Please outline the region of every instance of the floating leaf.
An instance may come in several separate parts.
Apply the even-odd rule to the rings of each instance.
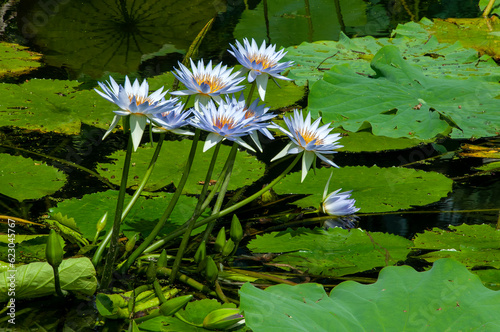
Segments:
[[[478,79],[460,80],[445,78],[433,78],[424,76],[419,68],[412,66],[402,58],[397,48],[393,46],[385,46],[375,56],[370,65],[376,74],[373,79],[356,73],[346,65],[333,67],[323,78],[312,86],[309,98],[309,108],[313,113],[320,112],[325,122],[333,121],[334,126],[340,126],[349,131],[365,130],[371,128],[372,134],[392,137],[406,137],[424,139],[429,139],[453,129],[450,137],[457,138],[486,137],[498,135],[500,127],[495,119],[500,115],[500,99],[493,99],[498,93],[497,83],[484,82]]]
[[[188,303],[184,309],[177,312],[187,322],[197,325],[201,325],[206,315],[215,310],[222,308],[235,308],[236,306],[231,303],[227,303],[221,304],[215,300],[204,299]],[[174,332],[178,331],[189,332],[205,332],[209,330],[199,327],[184,322],[176,317],[170,317],[160,316],[146,321],[139,326],[141,331],[158,332],[158,331],[167,332]]]
[[[459,226],[449,226],[451,231],[434,228],[430,231],[426,231],[422,234],[418,234],[414,240],[415,248],[422,249],[434,249],[438,250],[417,257],[432,262],[442,258],[452,258],[460,262],[470,268],[486,266],[500,269],[500,250],[498,244],[500,241],[500,231],[495,229],[488,225],[468,225],[464,224]]]
[[[192,141],[188,140],[181,141],[165,141],[151,176],[144,190],[154,191],[171,184],[177,185],[182,175],[191,146]],[[235,164],[228,189],[233,190],[251,184],[262,176],[264,172],[264,164],[260,162],[253,156],[240,150],[236,156]],[[196,194],[201,192],[202,183],[205,179],[207,168],[213,155],[213,149],[203,153],[203,142],[199,142],[191,171],[184,189],[184,193]],[[148,146],[139,148],[132,156],[132,166],[130,170],[127,186],[135,188],[139,185],[149,165],[154,149]],[[118,160],[113,164],[106,164],[102,163],[98,165],[98,171],[101,176],[108,178],[111,183],[120,184],[125,151],[117,151],[109,157]],[[217,179],[231,148],[222,144],[219,152],[218,161],[214,169],[213,180]]]
[[[0,77],[11,76],[16,76],[27,73],[41,65],[39,61],[41,58],[41,54],[29,51],[27,47],[16,44],[0,42]]]
[[[54,193],[64,186],[66,179],[65,174],[56,168],[34,160],[17,156],[13,156],[5,154],[0,154],[0,193],[15,199],[19,201],[23,201],[29,199],[38,199]]]
[[[394,265],[399,261],[405,260],[412,246],[412,242],[400,236],[375,232],[367,232],[360,229],[347,230],[339,228],[333,228],[326,230],[320,228],[310,229],[300,228],[296,230],[289,229],[281,232],[274,232],[260,236],[250,242],[247,248],[257,253],[285,253],[272,260],[273,264],[282,264],[314,275],[339,276],[365,271],[373,268]]]
[[[429,143],[434,140],[427,140],[425,141],[417,139],[405,138],[395,138],[383,136],[376,136],[371,133],[366,131],[356,132],[349,132],[339,128],[335,128],[334,132],[342,133],[342,138],[341,143],[345,146],[338,151],[357,152],[376,152],[392,150],[405,149],[415,147],[423,143]]]
[[[481,330],[494,331],[500,329],[500,319],[496,313],[500,308],[500,293],[485,288],[477,276],[472,274],[460,264],[450,259],[444,259],[436,262],[430,271],[417,272],[409,266],[387,267],[380,272],[378,281],[371,285],[364,285],[351,281],[344,282],[333,289],[328,297],[322,286],[313,283],[294,286],[284,285],[271,286],[262,291],[248,283],[240,289],[241,305],[248,327],[256,332],[305,331],[332,331],[332,326],[337,331],[456,331]]]
[[[118,191],[108,190],[109,191],[86,195],[79,199],[74,198],[61,202],[55,207],[50,209],[51,215],[58,213],[67,214],[74,218],[79,228],[87,239],[93,239],[96,232],[96,224],[106,211],[108,212],[109,218],[113,218],[116,207],[116,202],[118,195]],[[127,237],[131,238],[136,232],[140,232],[143,236],[147,236],[154,227],[165,210],[173,194],[168,193],[163,196],[148,199],[144,197],[140,197],[130,212],[122,226],[122,230]],[[160,236],[165,235],[174,230],[179,226],[185,223],[193,211],[197,202],[196,198],[181,196],[170,218],[160,232]],[[105,231],[109,231],[112,227],[112,222],[107,221]],[[199,228],[192,233],[195,234],[203,230],[203,228]],[[131,197],[127,195],[125,201],[125,206]],[[101,232],[101,238],[105,233]]]
[[[498,81],[500,76],[500,67],[489,57],[480,57],[476,50],[469,48],[464,48],[460,42],[452,41],[453,44],[441,43],[425,29],[432,29],[434,22],[424,19],[419,23],[410,22],[399,26],[393,32],[394,38],[374,38],[370,36],[351,39],[341,33],[339,42],[326,40],[310,43],[305,42],[297,46],[288,47],[284,60],[294,61],[294,65],[290,69],[289,78],[294,78],[297,85],[305,85],[308,81],[310,86],[324,76],[322,75],[336,65],[348,64],[353,71],[365,75],[372,74],[369,64],[377,52],[383,47],[389,45],[397,46],[404,58],[411,64],[417,65],[423,69],[424,75],[436,78],[449,77],[464,79],[471,77],[479,77],[492,82]]]
[[[293,173],[287,176],[273,188],[279,194],[311,194],[307,197],[299,200],[294,203],[302,207],[319,207],[327,180],[333,171],[333,175],[330,185],[330,192],[341,188],[345,191],[352,190],[352,198],[356,199],[356,207],[361,209],[359,213],[394,211],[432,203],[447,195],[451,191],[453,181],[438,173],[404,168],[387,168],[356,166],[357,167],[323,168],[316,170],[316,174],[310,171],[304,182],[300,182],[300,172]],[[427,185],[432,182],[432,186]]]
[[[80,83],[76,81],[69,81],[37,79],[33,79],[28,82],[18,85],[4,83],[0,85],[0,93],[2,97],[2,103],[0,107],[0,126],[12,126],[45,132],[52,131],[67,134],[79,134],[82,123],[95,126],[104,129],[108,128],[113,118],[113,111],[116,110],[116,106],[98,95],[95,91],[76,91]]]
[[[16,263],[29,263],[42,260],[46,260],[46,254],[45,254],[48,236],[47,234],[25,235],[17,234],[14,242],[17,246],[16,251]],[[0,235],[0,260],[9,261],[9,248],[8,244],[12,242],[12,238],[8,239],[8,235]],[[63,238],[59,236],[61,247],[64,248],[65,242]]]
[[[54,275],[52,267],[47,262],[37,262],[24,265],[18,266],[14,274],[16,283],[15,292],[16,299],[20,299],[35,298],[55,294]],[[69,291],[86,295],[92,295],[95,293],[97,286],[96,272],[90,260],[85,257],[64,259],[59,267],[60,283],[63,290]],[[9,299],[8,292],[10,281],[9,277],[14,273],[8,271],[0,274],[0,302],[4,302]]]

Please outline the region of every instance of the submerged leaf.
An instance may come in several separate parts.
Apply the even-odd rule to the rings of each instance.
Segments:
[[[314,331],[321,332],[332,331],[332,326],[337,331],[456,331],[476,330],[495,331],[500,328],[500,318],[496,313],[500,308],[500,293],[485,288],[477,276],[472,274],[460,264],[450,259],[444,259],[436,262],[431,270],[426,272],[417,272],[409,266],[387,267],[380,272],[378,281],[371,285],[364,285],[351,281],[344,282],[333,289],[328,297],[322,286],[315,284],[303,284],[295,286],[283,285],[272,286],[262,291],[248,283],[240,289],[241,307],[245,316],[247,326],[256,332]]]
[[[41,54],[30,51],[29,52],[27,47],[16,44],[0,42],[0,77],[11,76],[18,76],[22,74],[25,74],[37,68],[42,64],[38,61],[41,59]]]

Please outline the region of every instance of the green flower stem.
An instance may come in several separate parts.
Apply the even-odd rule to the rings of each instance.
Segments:
[[[182,282],[191,287],[201,292],[214,296],[216,296],[216,293],[209,288],[208,286],[204,285],[193,279],[188,277],[188,276],[183,274],[179,274],[177,279]],[[172,272],[172,270],[168,268],[164,267],[157,269],[157,275],[161,277],[166,278],[170,276]]]
[[[174,282],[178,272],[184,253],[189,241],[190,236],[194,226],[195,221],[197,220],[203,210],[201,209],[203,200],[204,200],[208,190],[208,188],[219,152],[221,144],[220,141],[216,146],[212,156],[211,162],[207,171],[204,184],[197,204],[191,217],[187,222],[187,227],[186,229],[180,245],[172,268],[172,272],[170,276],[170,283]]]
[[[143,252],[151,243],[155,238],[163,227],[165,223],[170,216],[179,198],[182,193],[183,189],[188,177],[194,158],[196,152],[196,148],[199,140],[201,129],[196,129],[189,156],[184,169],[183,174],[175,192],[167,208],[155,227],[150,234],[138,248],[132,253],[124,264],[120,267],[120,272],[123,273],[128,270],[133,263]]]
[[[54,276],[55,289],[56,293],[59,297],[64,297],[64,295],[61,288],[60,281],[59,270],[58,272],[59,267],[57,266],[53,266]]]
[[[226,303],[230,303],[230,302],[223,292],[218,281],[215,281],[215,289],[218,296],[220,300],[221,300]]]
[[[248,108],[250,105],[252,101],[253,100],[251,100],[256,87],[256,80],[254,80],[251,84],[250,90],[248,96],[246,100],[245,106]]]
[[[237,143],[233,143],[232,148],[228,157],[227,169],[226,172],[225,177],[220,190],[215,204],[211,215],[219,213],[223,203],[233,168],[237,150]],[[203,237],[201,240],[207,242],[208,238],[212,231],[214,227],[215,223],[215,219],[208,224]]]
[[[260,279],[272,281],[278,283],[286,284],[291,285],[297,285],[297,283],[284,279],[270,275],[253,271],[242,270],[234,268],[228,268],[228,270],[244,275]]]
[[[131,157],[133,149],[132,138],[129,126],[128,117],[123,118],[124,132],[128,134],[128,141],[124,164],[123,168],[119,194],[116,207],[114,220],[110,242],[110,247],[108,252],[100,285],[102,289],[107,289],[110,283],[118,250],[118,242],[124,202],[130,165]]]
[[[160,137],[153,155],[147,170],[142,181],[137,189],[134,194],[132,198],[128,203],[122,213],[121,220],[122,223],[139,197],[151,175],[153,170],[162,146],[165,136],[163,132]],[[110,240],[112,235],[112,230],[107,233],[105,237],[98,247],[92,259],[93,266],[97,266],[100,261],[104,251]]]
[[[285,171],[272,181],[266,186],[251,196],[239,202],[234,205],[223,210],[216,214],[214,214],[196,223],[195,224],[194,229],[203,226],[211,221],[224,216],[240,208],[256,199],[271,188],[282,179],[285,175],[289,173],[301,158],[303,154],[298,154],[296,158],[289,165],[285,170]],[[182,226],[167,236],[159,240],[144,250],[144,254],[155,250],[161,247],[173,239],[174,239],[183,234],[185,227],[186,226]]]

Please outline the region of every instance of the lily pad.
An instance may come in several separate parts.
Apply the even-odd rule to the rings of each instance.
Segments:
[[[98,95],[95,91],[78,91],[79,82],[75,81],[33,79],[28,82],[18,85],[4,83],[0,85],[0,93],[2,97],[2,103],[0,107],[0,126],[12,126],[45,132],[54,132],[68,134],[79,134],[82,123],[95,126],[104,129],[108,128],[113,117],[112,111],[116,110],[116,106]]]
[[[335,128],[332,132],[342,133],[342,138],[341,142],[345,146],[337,151],[354,152],[378,152],[392,150],[408,149],[426,143],[432,142],[434,140],[423,140],[407,138],[395,138],[383,136],[376,136],[367,131],[355,132],[350,132],[346,131],[341,128]]]
[[[215,310],[223,308],[235,308],[236,306],[231,303],[227,303],[221,304],[213,299],[204,299],[188,303],[185,308],[179,311],[178,314],[182,316],[182,320],[176,317],[172,317],[160,316],[149,320],[139,325],[141,331],[158,332],[158,331],[165,332],[173,332],[177,331],[190,332],[205,332],[209,330],[199,327],[184,322],[183,320],[196,325],[201,325],[206,315]]]
[[[375,232],[367,232],[360,229],[347,230],[339,228],[325,230],[320,228],[310,229],[300,228],[296,230],[289,229],[282,232],[274,232],[260,236],[250,242],[247,248],[257,253],[284,253],[271,261],[279,266],[290,266],[310,274],[328,276],[341,276],[369,270],[378,267],[393,265],[407,258],[412,242],[400,236]]]
[[[451,138],[466,138],[496,136],[500,131],[500,126],[495,120],[500,114],[500,99],[495,99],[498,93],[498,83],[483,82],[479,79],[459,80],[448,78],[438,78],[426,77],[419,68],[411,65],[403,59],[398,49],[394,46],[385,46],[376,54],[371,63],[375,77],[368,77],[355,72],[346,65],[333,67],[323,78],[312,86],[309,98],[309,109],[314,113],[321,113],[325,122],[332,121],[334,126],[341,126],[348,131],[356,131],[370,129],[374,135],[428,139],[445,134],[453,128]]]
[[[20,201],[31,199],[38,199],[54,193],[63,187],[66,182],[66,178],[65,174],[56,168],[43,163],[19,156],[13,156],[5,154],[0,154],[0,193]]]
[[[20,299],[35,298],[55,294],[54,275],[52,267],[47,262],[37,262],[16,267],[15,278],[15,294],[16,300]],[[60,282],[62,290],[69,291],[85,295],[93,295],[97,288],[96,272],[90,260],[85,257],[64,259],[59,267]],[[6,279],[11,276],[13,272],[6,271],[0,274],[0,302],[4,302],[9,299],[8,290],[10,283],[10,279]]]
[[[434,249],[439,251],[431,252],[417,257],[432,262],[442,258],[452,258],[460,262],[470,268],[487,266],[486,267],[500,268],[500,250],[498,244],[500,240],[500,231],[495,229],[488,225],[468,225],[464,224],[459,226],[449,226],[450,230],[443,230],[438,228],[434,228],[430,231],[426,231],[422,234],[418,234],[414,240],[415,248],[420,249]]]
[[[105,231],[111,230],[116,206],[116,202],[118,195],[118,191],[109,190],[107,191],[83,196],[80,200],[75,198],[61,202],[55,207],[50,209],[51,215],[59,213],[73,217],[77,225],[86,239],[93,239],[96,231],[96,222],[108,211],[108,221],[106,224]],[[122,226],[122,230],[129,239],[137,232],[141,233],[143,236],[147,236],[155,226],[161,216],[166,208],[173,194],[166,194],[163,196],[148,199],[144,197],[140,197],[130,212]],[[186,222],[196,206],[197,200],[186,196],[181,196],[170,218],[160,232],[160,236],[167,234]],[[201,232],[203,228],[194,230],[193,234]],[[127,196],[125,200],[125,206],[131,197]],[[102,232],[100,237],[104,236],[104,232]]]
[[[293,173],[287,176],[274,187],[277,194],[309,194],[309,196],[294,202],[301,207],[319,207],[327,180],[333,171],[333,175],[330,184],[330,192],[341,188],[345,191],[352,190],[352,198],[356,199],[356,207],[361,208],[360,213],[395,211],[416,206],[426,205],[436,201],[445,196],[451,191],[453,181],[438,173],[397,167],[387,168],[356,166],[355,167],[329,168],[322,168],[317,170],[315,175],[311,170],[302,184],[300,172]]]
[[[12,76],[16,76],[27,73],[41,66],[39,61],[41,58],[41,54],[35,52],[29,51],[27,47],[16,44],[0,42],[0,77]]]
[[[263,3],[259,3],[255,9],[244,11],[241,18],[234,31],[235,38],[239,40],[250,37],[255,39],[259,45],[265,40],[270,40],[271,43],[286,47],[292,45],[296,45],[305,40],[312,41],[337,39],[341,30],[338,14],[334,2],[322,0],[309,0],[309,13],[304,3],[291,0],[275,0],[267,3],[266,10]],[[367,22],[366,11],[366,2],[359,0],[340,0],[341,14],[344,24],[351,30],[361,30]]]
[[[181,177],[192,143],[189,139],[181,141],[168,141],[164,142],[154,170],[145,188],[148,191],[154,191],[171,184],[177,185]],[[253,156],[240,150],[236,157],[235,164],[228,189],[233,190],[251,184],[264,174],[265,166]],[[194,194],[201,193],[202,183],[205,179],[207,169],[212,157],[213,149],[202,152],[204,142],[199,141],[196,154],[191,171],[184,189],[184,193]],[[140,184],[155,150],[149,146],[139,148],[132,156],[132,164],[126,186],[134,188]],[[98,173],[114,184],[120,184],[123,162],[125,155],[124,150],[113,153],[110,157],[116,160],[115,164],[98,163]],[[217,179],[231,148],[222,144],[219,152],[218,159],[213,175],[213,180]]]
[[[48,236],[47,234],[28,235],[23,235],[17,234],[14,242],[16,245],[16,263],[30,263],[42,260],[42,261],[46,260],[46,253],[45,253],[47,244]],[[13,240],[8,238],[8,235],[0,235],[0,260],[9,261],[9,244]],[[59,236],[58,238],[60,242],[61,248],[65,248],[65,242],[63,238]]]
[[[489,57],[481,57],[475,49],[465,47],[455,39],[451,43],[439,42],[437,37],[433,36],[429,30],[433,28],[434,22],[424,19],[419,23],[410,22],[399,26],[393,31],[394,38],[375,38],[370,36],[350,39],[342,33],[338,42],[327,40],[310,43],[305,42],[297,46],[288,47],[284,61],[294,61],[294,65],[290,69],[289,77],[294,79],[297,85],[312,84],[323,77],[323,74],[334,66],[348,64],[353,71],[365,75],[373,74],[368,64],[382,47],[390,45],[397,46],[402,55],[409,63],[422,67],[424,75],[437,78],[446,77],[465,79],[472,77],[482,77],[486,80],[494,82],[500,78],[500,67]]]
[[[478,277],[472,274],[460,264],[450,259],[444,259],[436,262],[431,270],[424,272],[417,272],[409,266],[386,267],[381,271],[377,282],[371,285],[364,285],[351,281],[346,281],[335,287],[328,296],[321,285],[311,283],[294,286],[284,285],[271,286],[265,290],[261,290],[247,283],[240,290],[241,307],[248,327],[256,332],[305,331],[332,331],[332,326],[337,331],[460,331],[477,330],[494,331],[500,329],[500,319],[496,313],[500,308],[500,293],[484,287]]]

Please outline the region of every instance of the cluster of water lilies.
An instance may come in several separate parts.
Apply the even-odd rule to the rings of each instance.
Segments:
[[[221,64],[213,66],[211,61],[206,64],[202,59],[196,63],[190,60],[191,69],[180,63],[172,74],[185,86],[186,90],[167,92],[162,88],[150,94],[147,81],[131,83],[127,76],[124,85],[117,84],[111,77],[107,84],[99,83],[101,91],[96,88],[96,92],[119,107],[105,137],[115,128],[120,119],[124,118],[124,129],[130,128],[130,138],[133,150],[137,150],[148,123],[152,131],[163,133],[167,131],[185,135],[194,135],[193,145],[197,143],[200,131],[208,131],[203,148],[204,152],[226,140],[252,151],[262,150],[259,134],[273,140],[270,129],[281,130],[291,141],[271,161],[282,158],[289,154],[296,155],[295,160],[288,166],[283,175],[262,190],[266,190],[289,172],[298,161],[302,160],[302,182],[305,179],[311,166],[315,165],[316,157],[331,166],[339,167],[325,155],[332,155],[343,146],[338,144],[341,134],[331,133],[332,129],[329,124],[321,125],[321,117],[313,121],[309,112],[305,116],[301,110],[294,110],[292,115],[283,117],[287,128],[280,127],[271,121],[275,116],[264,103],[269,79],[291,80],[280,73],[291,66],[292,62],[279,62],[285,55],[284,50],[276,51],[276,45],[267,46],[264,41],[259,48],[255,40],[244,39],[243,44],[236,42],[229,51],[242,66],[242,70],[236,71]],[[354,206],[355,202],[350,196],[350,192],[341,193],[340,188],[327,196],[328,180],[320,212],[334,216],[350,215],[359,210]],[[220,205],[213,210],[214,219],[237,209],[262,193],[261,191],[247,199],[234,205],[231,209],[220,210]],[[250,90],[245,99],[243,92],[245,79],[250,85]],[[185,109],[190,96],[194,96],[194,108]],[[152,241],[157,233],[153,231],[142,250]],[[191,225],[186,227],[186,240],[194,224],[194,220]],[[224,196],[226,188],[220,187],[219,198]],[[259,97],[252,101],[252,94],[257,89]],[[188,96],[188,101],[181,102],[179,97]],[[120,218],[115,216],[115,225],[119,226]],[[176,97],[164,98],[168,93]],[[120,228],[114,228],[113,232],[117,232]]]

